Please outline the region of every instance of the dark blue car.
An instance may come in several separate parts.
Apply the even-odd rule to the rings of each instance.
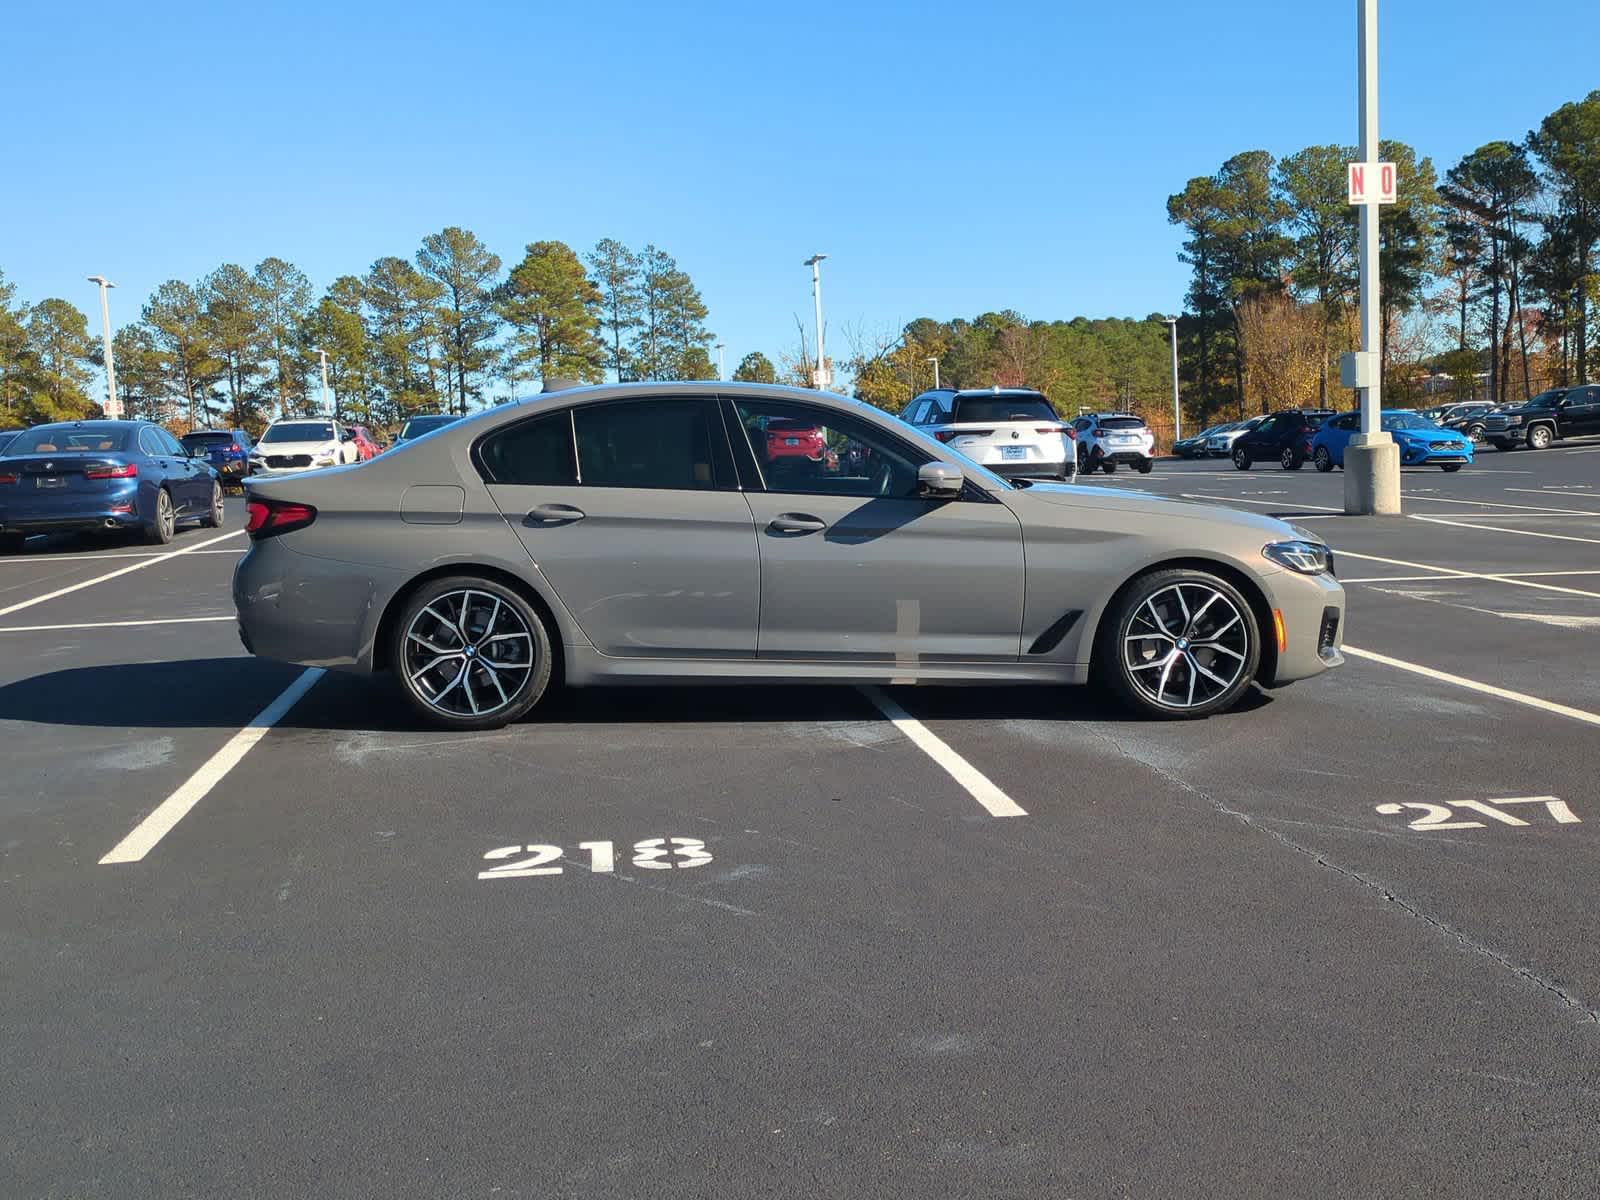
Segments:
[[[13,550],[29,535],[59,531],[140,531],[156,545],[171,542],[179,521],[192,520],[215,528],[223,520],[223,490],[216,471],[201,457],[192,457],[169,432],[154,424],[137,421],[84,421],[41,425],[19,434],[0,457],[0,541]]]
[[[250,473],[249,456],[253,448],[253,442],[244,430],[236,428],[229,430],[196,430],[181,437],[181,444],[191,452],[200,451],[199,457],[204,458],[217,472],[225,486],[241,485],[244,477]]]

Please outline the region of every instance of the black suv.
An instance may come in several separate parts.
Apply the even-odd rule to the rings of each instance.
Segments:
[[[1600,434],[1600,385],[1591,384],[1547,390],[1521,404],[1492,412],[1484,418],[1484,436],[1501,450],[1509,450],[1519,445],[1538,450],[1548,448],[1555,440],[1588,434]]]
[[[1247,471],[1255,461],[1276,461],[1286,470],[1299,470],[1311,455],[1311,441],[1318,429],[1333,414],[1329,409],[1292,409],[1274,412],[1258,425],[1235,441],[1231,453],[1235,468]]]

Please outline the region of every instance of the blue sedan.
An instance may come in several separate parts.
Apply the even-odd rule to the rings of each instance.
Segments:
[[[149,542],[170,543],[180,521],[196,520],[203,526],[218,527],[223,520],[223,491],[216,472],[202,457],[193,457],[162,427],[142,421],[83,421],[40,425],[16,436],[0,457],[0,542],[8,549],[18,548],[29,535],[59,531],[141,531]]]
[[[1464,434],[1444,428],[1414,413],[1403,411],[1384,411],[1381,415],[1381,428],[1390,433],[1399,448],[1402,466],[1438,465],[1446,472],[1455,472],[1473,461],[1472,443]],[[1327,472],[1344,465],[1344,450],[1351,437],[1359,430],[1360,416],[1359,412],[1349,412],[1327,420],[1311,441],[1311,455],[1317,470]]]

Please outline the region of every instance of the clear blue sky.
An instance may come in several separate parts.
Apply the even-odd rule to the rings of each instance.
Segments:
[[[1354,4],[1347,0],[922,3],[476,3],[125,3],[20,4],[8,9],[0,102],[8,130],[0,167],[0,267],[28,301],[61,294],[91,312],[93,272],[116,280],[114,319],[122,324],[164,278],[196,280],[225,260],[249,265],[272,253],[296,262],[319,287],[386,254],[413,255],[422,236],[452,223],[472,229],[509,261],[532,239],[562,239],[583,253],[602,235],[667,248],[700,284],[731,366],[750,348],[775,355],[794,344],[794,313],[810,321],[808,254],[826,251],[824,294],[833,346],[847,323],[882,330],[920,315],[947,317],[1009,306],[1036,318],[1145,314],[1178,306],[1186,282],[1165,198],[1239,149],[1285,151],[1355,137]],[[1387,2],[1383,20],[1383,134],[1412,142],[1442,169],[1485,140],[1522,137],[1546,112],[1600,84],[1581,51],[1600,44],[1600,6],[1571,0]]]

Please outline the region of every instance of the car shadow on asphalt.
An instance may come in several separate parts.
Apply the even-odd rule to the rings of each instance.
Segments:
[[[220,657],[71,668],[44,673],[0,687],[0,720],[36,725],[148,729],[237,729],[246,725],[298,676],[302,668],[255,658]],[[883,719],[862,691],[844,684],[813,685],[727,685],[587,688],[556,691],[524,721],[536,725],[744,723]],[[1009,720],[1148,723],[1120,708],[1099,687],[954,685],[890,688],[898,703],[923,721]],[[409,708],[392,680],[329,672],[277,724],[278,728],[356,732],[417,732],[437,729]],[[1268,693],[1252,688],[1232,712],[1249,712],[1273,703]]]

